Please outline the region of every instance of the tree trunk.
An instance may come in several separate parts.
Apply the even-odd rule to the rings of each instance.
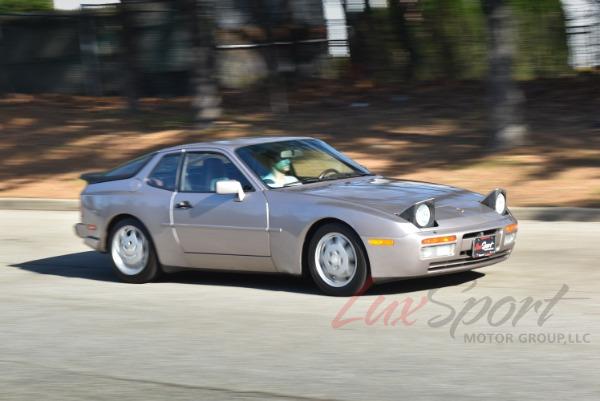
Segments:
[[[443,69],[444,77],[447,80],[456,80],[460,74],[460,69],[457,65],[454,49],[456,45],[462,45],[454,43],[457,39],[450,36],[445,29],[445,24],[452,20],[456,16],[451,11],[451,7],[455,4],[454,0],[443,0],[438,2],[432,17],[431,31],[433,38],[437,43],[437,47],[441,58],[440,63]]]
[[[85,78],[85,91],[88,96],[102,96],[102,86],[99,61],[97,51],[97,41],[95,24],[93,14],[83,7],[79,16],[79,36],[81,60]],[[130,109],[131,107],[131,100],[130,103]]]
[[[198,128],[205,128],[211,126],[217,118],[221,117],[221,97],[216,78],[216,54],[214,32],[215,2],[211,0],[186,0],[189,19],[189,27],[191,36],[192,56],[193,63],[191,81],[194,92],[192,104],[194,111],[194,122]]]
[[[524,100],[524,96],[512,78],[512,64],[515,50],[514,21],[507,0],[482,0],[487,22],[489,37],[489,84],[491,107],[491,127],[490,138],[491,146],[495,149],[506,149],[525,144],[527,135],[527,128],[523,121],[521,110]]]
[[[129,111],[135,112],[139,109],[138,100],[138,83],[139,71],[137,63],[135,36],[133,17],[133,12],[130,7],[129,1],[123,0],[119,7],[119,16],[121,27],[121,54],[125,72],[124,81],[124,92],[127,98]]]
[[[264,30],[266,45],[263,50],[268,70],[268,87],[270,107],[273,113],[284,114],[289,111],[289,107],[287,91],[287,85],[279,70],[279,57],[277,45],[273,44],[277,39],[274,34],[274,28],[271,13],[274,10],[269,8],[271,6],[269,2],[264,0],[252,0],[250,13],[251,11],[254,21]]]
[[[420,59],[420,57],[415,39],[411,31],[406,18],[406,13],[408,10],[408,4],[400,0],[390,0],[389,5],[389,17],[397,37],[400,42],[408,54],[408,62],[405,70],[404,77],[405,80],[409,81],[415,78],[417,69]]]
[[[0,96],[2,96],[8,92],[8,76],[7,69],[5,65],[6,64],[5,49],[5,42],[3,36],[2,24],[0,21]]]

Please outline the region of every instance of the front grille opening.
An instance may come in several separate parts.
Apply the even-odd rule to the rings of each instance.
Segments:
[[[474,232],[468,233],[463,235],[463,239],[466,239],[473,238],[481,236],[490,235],[497,233],[498,229],[490,229],[490,230]]]
[[[505,250],[494,254],[487,257],[473,258],[470,256],[461,259],[449,260],[437,262],[432,262],[429,266],[428,271],[435,271],[445,269],[449,269],[463,267],[480,263],[496,259],[502,258],[506,256],[510,253],[510,250]],[[464,251],[460,253],[463,255]]]

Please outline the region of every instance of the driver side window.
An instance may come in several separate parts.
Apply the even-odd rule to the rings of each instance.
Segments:
[[[181,185],[181,192],[212,193],[216,191],[216,182],[222,180],[236,180],[240,182],[244,191],[252,191],[253,187],[242,173],[228,158],[221,154],[212,152],[191,152],[186,154],[182,172]]]

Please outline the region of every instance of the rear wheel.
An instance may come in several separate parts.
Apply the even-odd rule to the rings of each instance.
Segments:
[[[154,248],[149,234],[143,225],[137,220],[129,218],[119,221],[111,231],[110,240],[110,253],[113,263],[114,271],[121,280],[130,283],[144,283],[155,280],[160,273],[160,269]]]
[[[308,255],[308,264],[312,278],[322,291],[329,295],[340,296],[353,296],[363,289],[368,279],[368,264],[360,238],[348,227],[339,223],[329,223],[317,229],[310,241]]]

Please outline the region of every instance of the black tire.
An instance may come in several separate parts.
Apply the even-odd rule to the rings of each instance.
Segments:
[[[150,282],[156,280],[162,272],[150,234],[141,222],[132,218],[127,218],[118,222],[111,230],[108,240],[108,250],[112,261],[113,269],[120,280],[128,283],[139,284]],[[144,243],[147,248],[147,258],[143,258],[144,262],[140,262],[140,272],[133,268],[128,274],[126,273],[127,267],[118,267],[119,261],[116,259],[121,256],[116,256],[113,250],[113,243],[116,235],[121,231],[128,231],[127,227],[133,227],[139,231],[130,230],[130,232],[143,234],[144,239]]]
[[[366,255],[362,242],[356,233],[349,227],[340,223],[327,223],[316,230],[310,239],[307,256],[308,260],[308,266],[313,280],[317,285],[325,294],[333,296],[350,296],[357,295],[363,292],[367,289],[370,282],[370,277],[368,261]],[[324,269],[317,266],[317,254],[319,242],[325,237],[335,234],[341,234],[352,245],[356,259],[356,264],[355,273],[349,281],[341,286],[335,286],[328,283],[322,275]]]

